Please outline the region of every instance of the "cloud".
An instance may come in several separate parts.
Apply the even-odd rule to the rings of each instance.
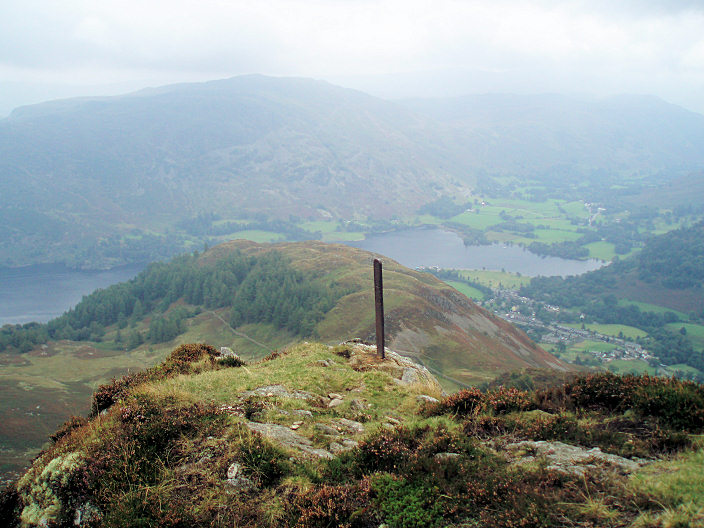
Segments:
[[[519,88],[521,75],[525,77],[527,90],[538,74],[545,90],[570,88],[568,71],[576,77],[572,90],[624,88],[629,91],[675,93],[684,83],[704,101],[704,62],[701,55],[704,48],[704,8],[695,0],[626,0],[619,2],[600,0],[316,0],[265,0],[258,2],[235,0],[114,0],[106,2],[83,0],[26,0],[0,5],[0,82],[45,78],[58,82],[92,78],[96,82],[120,82],[138,78],[186,80],[258,72],[274,74],[331,77],[442,70],[501,71]]]

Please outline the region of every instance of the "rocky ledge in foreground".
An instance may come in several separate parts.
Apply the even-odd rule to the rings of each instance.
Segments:
[[[704,469],[693,434],[704,431],[704,392],[700,385],[674,380],[601,374],[574,379],[554,388],[529,392],[503,387],[485,393],[471,388],[443,398],[436,379],[424,368],[389,350],[385,361],[376,357],[376,349],[360,343],[344,343],[338,346],[304,343],[250,365],[235,357],[224,357],[209,345],[183,345],[161,365],[101,387],[94,395],[92,419],[72,419],[53,436],[54,440],[17,484],[0,495],[0,525],[12,527],[224,526],[303,527],[343,526],[360,528],[442,526],[550,527],[555,526],[666,526],[673,511],[681,524],[696,526],[701,517],[696,501],[687,504],[668,488],[651,489],[640,465],[680,452],[677,462]],[[668,461],[657,464],[660,486],[666,485],[671,471]]]

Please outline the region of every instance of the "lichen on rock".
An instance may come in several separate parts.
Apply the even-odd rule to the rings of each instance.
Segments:
[[[72,452],[55,457],[49,461],[38,475],[31,471],[27,472],[18,483],[18,490],[21,495],[24,505],[21,515],[22,527],[53,526],[59,518],[70,516],[73,512],[66,511],[67,505],[62,502],[62,496],[66,495],[66,489],[69,485],[74,474],[82,467],[84,459],[83,454],[78,452]]]

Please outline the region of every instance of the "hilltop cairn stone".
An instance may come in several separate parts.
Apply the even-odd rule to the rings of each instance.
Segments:
[[[241,359],[231,348],[227,347],[220,347],[220,354],[219,359],[233,358],[233,359],[237,360],[242,361]]]
[[[442,389],[437,379],[424,367],[411,359],[389,349],[385,347],[385,359],[378,358],[376,346],[363,343],[358,340],[354,340],[340,343],[346,347],[350,354],[349,363],[355,370],[363,371],[368,370],[378,370],[389,373],[400,385],[422,384],[441,392]]]

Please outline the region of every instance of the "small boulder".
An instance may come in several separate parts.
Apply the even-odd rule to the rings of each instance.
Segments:
[[[240,476],[241,470],[241,465],[238,463],[233,463],[228,467],[227,474],[227,478],[229,479],[233,479],[239,476]]]
[[[343,418],[340,418],[335,421],[335,425],[349,433],[355,434],[359,434],[365,432],[365,428],[363,424],[356,421]]]
[[[350,402],[350,409],[360,411],[366,410],[366,406],[365,405],[361,400],[357,399],[352,399]]]
[[[231,357],[236,356],[236,355],[232,349],[228,347],[221,347],[220,350],[220,356],[223,357]]]
[[[226,483],[236,490],[247,491],[255,487],[254,483],[250,479],[243,475],[241,465],[237,463],[232,463],[227,470],[227,476]]]
[[[447,452],[442,452],[440,453],[436,453],[433,458],[437,462],[442,463],[459,458],[461,456],[457,453]]]
[[[331,436],[337,436],[340,434],[338,430],[325,424],[317,423],[314,425],[315,429],[322,432],[323,434]]]
[[[328,403],[328,408],[333,408],[338,406],[344,403],[344,400],[337,398],[333,399]]]

